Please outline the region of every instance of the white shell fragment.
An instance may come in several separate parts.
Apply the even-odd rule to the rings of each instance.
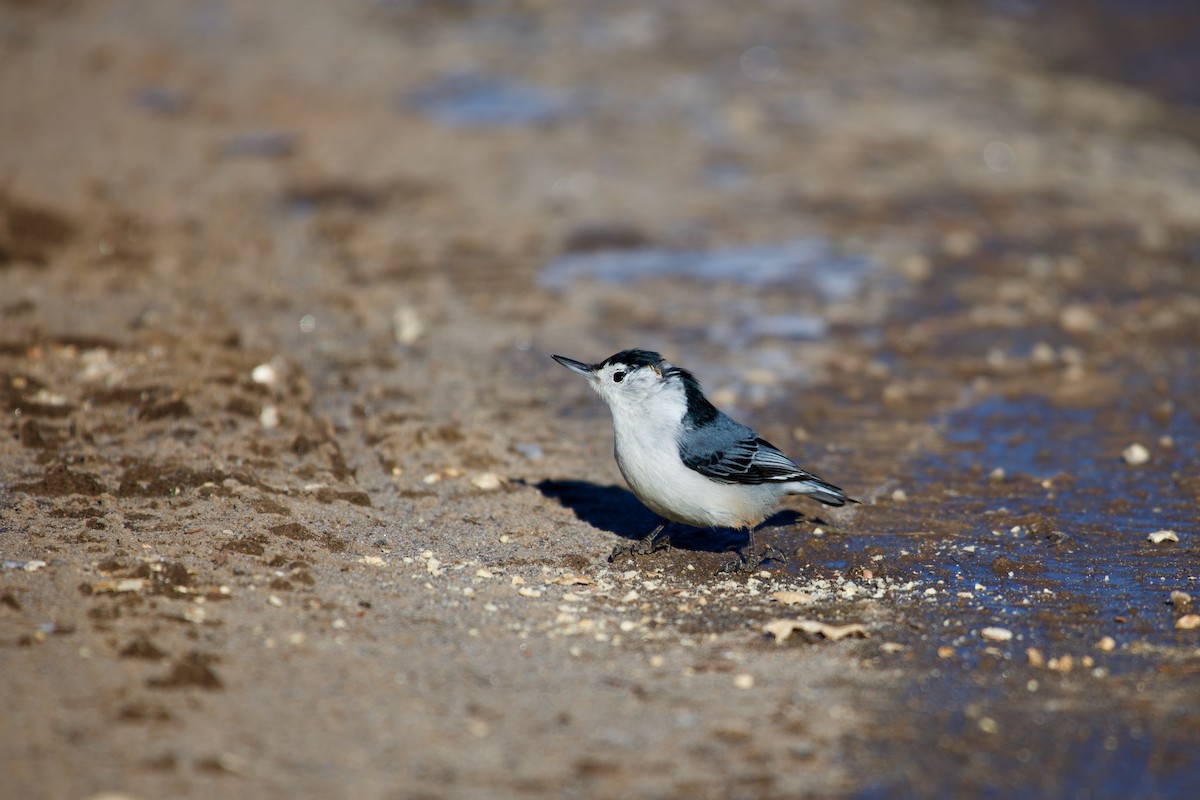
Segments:
[[[595,583],[593,579],[583,574],[572,573],[560,576],[548,581],[549,583],[567,586],[576,585],[591,585]]]
[[[748,673],[740,673],[742,674],[735,675],[733,681],[735,687],[737,688],[746,690],[751,689],[755,686],[755,680],[754,676]]]
[[[146,587],[147,583],[146,579],[140,578],[123,578],[121,579],[109,579],[98,581],[92,588],[93,593],[123,593],[140,591]]]
[[[1147,463],[1150,459],[1150,452],[1144,445],[1135,442],[1127,447],[1122,453],[1122,457],[1126,464],[1133,466],[1138,466]]]
[[[421,337],[425,329],[424,323],[419,313],[414,307],[405,305],[396,308],[393,314],[393,330],[396,341],[404,345],[412,345]]]
[[[813,620],[801,619],[776,619],[763,624],[763,632],[774,636],[776,642],[781,644],[789,638],[794,631],[798,630],[808,633],[820,635],[827,639],[834,641],[850,636],[866,638],[867,634],[865,626],[859,623],[853,623],[837,626]]]
[[[986,627],[980,631],[981,637],[989,641],[1000,642],[1005,642],[1010,641],[1013,637],[1012,631],[1001,627]]]
[[[1160,530],[1151,533],[1147,536],[1147,540],[1155,544],[1170,543],[1178,543],[1179,539],[1176,533],[1170,530]]]
[[[805,592],[795,591],[779,591],[772,594],[773,599],[784,605],[800,605],[813,603],[813,596]]]
[[[471,479],[471,483],[478,488],[484,491],[493,491],[501,487],[503,481],[499,476],[491,472],[487,472],[475,476]]]

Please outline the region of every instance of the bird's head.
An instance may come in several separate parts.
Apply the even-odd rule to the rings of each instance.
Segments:
[[[616,411],[625,409],[646,411],[655,407],[675,407],[684,402],[685,394],[683,378],[687,373],[672,365],[656,352],[636,349],[619,352],[596,364],[588,364],[558,355],[551,356],[560,364],[588,380],[590,386]]]

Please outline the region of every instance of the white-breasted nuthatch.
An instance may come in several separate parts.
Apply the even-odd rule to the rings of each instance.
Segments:
[[[616,547],[609,559],[625,554],[647,554],[669,545],[669,539],[659,540],[659,535],[671,521],[697,527],[724,527],[748,530],[750,538],[740,568],[753,570],[769,555],[753,551],[753,529],[771,513],[785,495],[802,494],[834,507],[853,501],[841,489],[804,470],[750,428],[731,419],[706,398],[692,373],[673,365],[656,352],[634,349],[620,352],[594,365],[553,354],[559,364],[586,378],[592,388],[605,400],[611,411],[615,433],[615,456],[622,474],[636,497],[662,519],[656,528],[639,541]]]

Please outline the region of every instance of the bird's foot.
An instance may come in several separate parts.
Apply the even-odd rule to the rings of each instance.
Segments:
[[[635,541],[623,543],[615,546],[607,561],[611,563],[620,556],[627,556],[649,555],[662,550],[670,549],[672,545],[669,536],[657,536],[657,530],[654,534]]]
[[[772,545],[768,545],[760,552],[754,552],[748,548],[746,553],[742,555],[736,560],[730,562],[723,566],[720,571],[728,573],[751,573],[759,569],[763,563],[769,560],[775,560],[786,563],[787,559],[785,555]]]

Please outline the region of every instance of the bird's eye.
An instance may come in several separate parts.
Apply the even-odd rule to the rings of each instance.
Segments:
[[[623,381],[626,376],[626,371],[618,371],[613,374],[612,379],[614,383],[619,383]]]

